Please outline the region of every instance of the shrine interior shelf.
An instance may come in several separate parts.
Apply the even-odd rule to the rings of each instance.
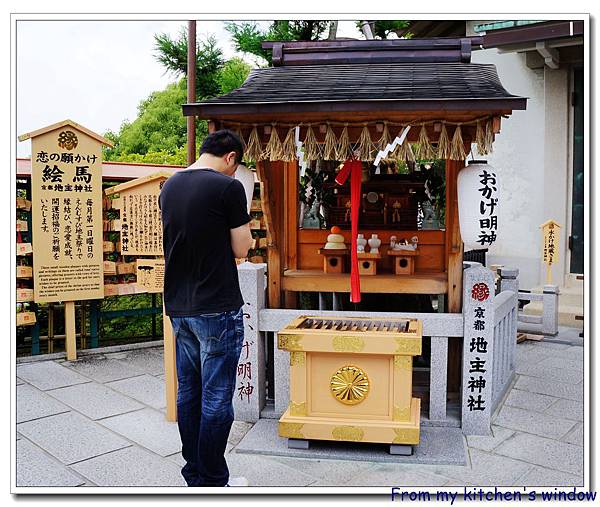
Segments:
[[[416,273],[408,278],[387,273],[361,277],[361,292],[366,293],[393,293],[416,294],[444,294],[448,292],[447,272],[437,273]],[[295,292],[350,292],[350,273],[336,274],[327,274],[320,270],[285,270],[283,276],[283,290]]]

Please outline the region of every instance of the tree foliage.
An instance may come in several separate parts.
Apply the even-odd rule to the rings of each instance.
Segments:
[[[178,82],[168,85],[165,90],[154,92],[147,98],[141,101],[138,107],[138,117],[132,122],[124,121],[118,133],[110,132],[105,133],[106,137],[114,143],[114,147],[105,150],[105,160],[151,163],[185,164],[186,119],[182,114],[181,105],[186,102],[186,81],[183,77]],[[197,137],[200,141],[207,135],[208,129],[206,121],[197,121]]]
[[[226,23],[225,28],[231,35],[235,50],[244,53],[256,56],[264,60],[270,65],[272,64],[272,54],[270,50],[263,49],[261,45],[263,41],[304,41],[317,40],[321,39],[323,34],[329,26],[330,21],[306,20],[277,20],[272,22],[268,29],[264,30],[260,29],[256,22]]]
[[[235,57],[226,62],[221,69],[217,78],[220,88],[221,94],[226,94],[240,87],[244,82],[253,68],[241,58]]]
[[[197,41],[196,46],[196,95],[199,100],[216,96],[220,93],[219,73],[225,63],[222,51],[218,46],[216,38],[210,34],[206,39]],[[178,37],[173,39],[167,34],[155,34],[155,58],[169,71],[179,77],[187,75],[187,52],[188,44],[186,31],[182,29]]]

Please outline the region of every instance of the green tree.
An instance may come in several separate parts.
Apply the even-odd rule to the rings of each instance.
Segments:
[[[235,50],[237,51],[256,56],[266,61],[268,65],[272,65],[272,55],[270,50],[266,50],[261,47],[262,42],[267,41],[302,41],[317,40],[321,39],[323,34],[329,27],[329,21],[306,20],[277,20],[272,22],[268,29],[263,30],[258,27],[257,23],[252,21],[239,23],[231,22],[225,24],[225,28],[231,35]]]
[[[186,80],[184,78],[167,86],[165,90],[154,92],[146,99],[142,100],[139,105],[137,118],[133,122],[124,121],[118,133],[108,132],[104,135],[114,143],[114,147],[105,150],[105,160],[135,162],[185,164],[184,148],[186,141],[186,120],[181,111],[181,105],[186,102]],[[200,142],[208,133],[207,121],[197,121],[197,138]]]
[[[226,62],[220,71],[217,78],[220,88],[221,94],[225,94],[240,87],[246,79],[252,68],[250,65],[240,58],[234,57]]]
[[[211,35],[204,40],[197,40],[196,45],[196,95],[198,99],[214,97],[220,94],[219,73],[225,63],[221,49],[218,47],[216,38]],[[187,75],[187,33],[183,28],[178,37],[173,39],[167,34],[155,34],[155,57],[166,69],[179,77]]]

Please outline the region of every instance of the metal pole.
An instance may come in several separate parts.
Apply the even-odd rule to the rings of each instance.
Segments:
[[[196,21],[188,21],[188,44],[187,67],[187,103],[194,103],[196,100]],[[195,141],[196,135],[195,120],[195,116],[187,116],[187,162],[189,166],[194,163],[196,159],[196,145]]]

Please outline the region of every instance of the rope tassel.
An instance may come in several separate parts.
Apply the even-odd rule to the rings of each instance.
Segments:
[[[379,151],[383,151],[387,146],[389,144],[392,142],[387,123],[385,123],[382,135],[377,144],[378,146]]]
[[[246,155],[248,158],[256,161],[263,160],[263,155],[261,146],[261,142],[259,138],[256,126],[254,126],[251,132],[248,140],[248,144],[246,152]]]
[[[450,142],[446,128],[445,124],[442,124],[441,131],[439,136],[437,154],[439,159],[448,159],[450,155]]]
[[[476,126],[476,134],[475,139],[478,155],[487,155],[488,153],[486,148],[486,144],[485,133],[480,121],[477,121]]]
[[[323,154],[323,160],[337,160],[336,150],[337,140],[334,131],[328,123],[325,139]]]
[[[307,131],[304,142],[304,157],[306,161],[314,161],[320,159],[320,151],[312,126],[308,125]]]
[[[296,155],[295,132],[295,128],[290,128],[287,134],[283,143],[282,150],[282,161],[293,161],[297,159]]]
[[[273,124],[271,131],[270,138],[262,156],[266,159],[270,161],[275,161],[282,160],[284,153],[282,144],[277,131],[277,128]]]
[[[404,162],[409,161],[414,162],[415,160],[414,154],[411,148],[407,138],[405,138],[404,142],[396,149],[397,155],[398,160]]]
[[[488,120],[486,124],[485,141],[485,146],[488,154],[493,152],[493,146],[494,136],[493,132],[492,119]]]
[[[431,160],[435,158],[435,151],[429,139],[425,125],[422,125],[416,147],[416,151],[415,155],[417,159],[422,160]]]
[[[351,158],[352,154],[347,126],[344,126],[337,145],[336,156],[337,160],[346,160]]]
[[[464,144],[462,136],[461,126],[457,124],[452,140],[450,153],[449,158],[452,160],[462,161],[465,160],[467,155],[465,151]]]
[[[372,142],[369,131],[368,127],[364,126],[359,139],[357,150],[359,154],[359,159],[363,161],[373,161],[375,157],[374,155],[375,147]]]

